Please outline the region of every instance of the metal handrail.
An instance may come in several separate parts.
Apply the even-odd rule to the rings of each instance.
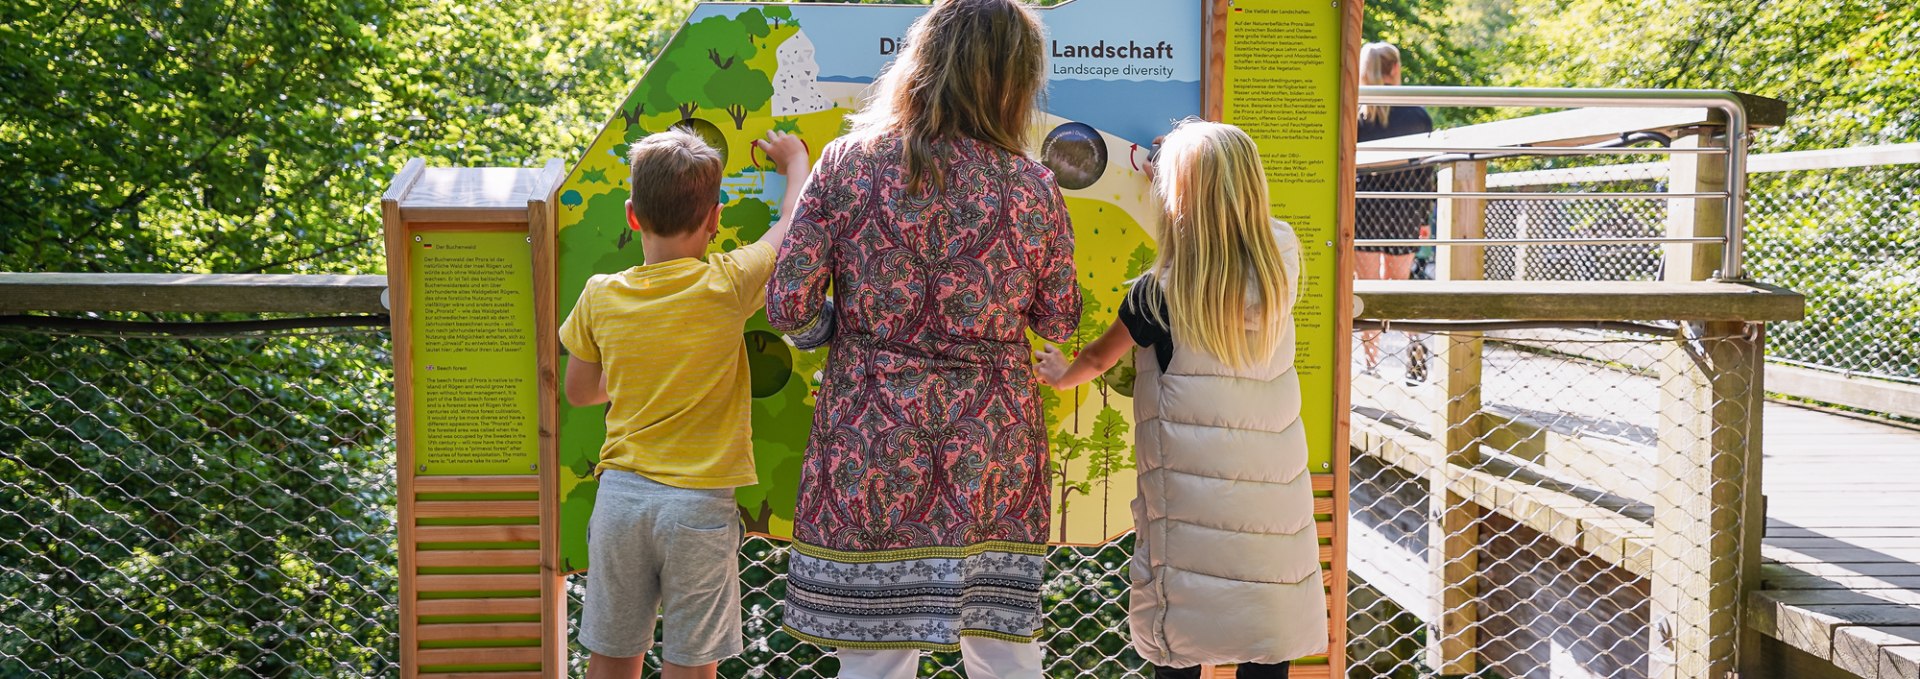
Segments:
[[[1478,200],[1529,200],[1594,199],[1634,200],[1726,199],[1730,196],[1724,192],[1677,193],[1655,192],[1574,192],[1552,193],[1488,192],[1419,192],[1364,191],[1355,193],[1355,198],[1385,200],[1437,200],[1441,199]]]
[[[1743,278],[1748,113],[1739,95],[1731,91],[1687,89],[1626,89],[1393,86],[1363,86],[1358,89],[1360,104],[1456,107],[1639,108],[1706,108],[1721,111],[1726,117],[1725,129],[1726,189],[1723,194],[1662,194],[1667,199],[1726,199],[1725,236],[1705,241],[1723,243],[1722,264],[1716,278],[1737,280]],[[1450,194],[1462,198],[1489,199],[1484,195]],[[1513,199],[1522,194],[1500,194],[1490,199]],[[1441,148],[1415,150],[1450,153],[1458,150]],[[1356,197],[1385,198],[1372,191]],[[1659,153],[1663,149],[1635,149],[1646,153]],[[1428,196],[1401,194],[1411,200]],[[1395,241],[1399,243],[1430,243],[1434,241]],[[1535,151],[1530,147],[1503,150]],[[1383,151],[1385,148],[1362,148],[1367,151]],[[1577,195],[1581,198],[1602,197],[1598,195]],[[1633,194],[1603,194],[1618,197]],[[1600,153],[1620,153],[1609,149]],[[1562,155],[1579,154],[1555,152]]]
[[[1453,154],[1492,154],[1549,155],[1635,155],[1658,154],[1693,155],[1717,155],[1727,153],[1726,149],[1706,147],[1699,148],[1645,147],[1605,147],[1583,146],[1561,147],[1522,146],[1480,147],[1394,146],[1374,146],[1369,143],[1361,143],[1355,148],[1360,152],[1400,153],[1431,152]]]
[[[1716,237],[1656,237],[1652,238],[1522,238],[1500,239],[1490,238],[1468,239],[1355,239],[1354,244],[1360,247],[1404,247],[1436,245],[1480,246],[1533,245],[1637,245],[1667,243],[1693,244],[1698,243],[1720,243],[1723,239]]]

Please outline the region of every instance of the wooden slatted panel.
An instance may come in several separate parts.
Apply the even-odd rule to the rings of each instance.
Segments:
[[[492,598],[478,599],[462,598],[460,599],[428,599],[420,600],[417,605],[418,615],[423,616],[511,615],[534,615],[540,613],[540,600],[535,598]]]
[[[1329,474],[1311,474],[1312,489],[1316,492],[1331,492],[1334,488],[1334,480],[1333,475]]]
[[[539,492],[539,477],[535,475],[510,475],[506,476],[417,476],[414,487],[416,493],[506,493]]]
[[[1321,497],[1319,498],[1314,498],[1314,514],[1332,514],[1334,509],[1334,502],[1333,498]]]
[[[540,538],[540,527],[535,525],[515,525],[511,526],[420,526],[415,529],[416,542],[424,543],[467,542],[537,542]]]
[[[1328,538],[1333,537],[1335,529],[1333,522],[1327,521],[1316,522],[1316,534],[1321,538]]]
[[[421,666],[470,665],[517,664],[539,664],[541,649],[537,647],[511,647],[509,648],[463,648],[441,649],[420,649],[417,655]]]
[[[415,503],[414,516],[418,518],[504,518],[535,517],[539,516],[539,502],[531,500],[522,501],[423,501]]]
[[[525,672],[467,672],[445,673],[426,673],[420,675],[420,679],[542,679],[543,673],[536,671],[527,671]]]
[[[414,563],[420,567],[467,567],[471,566],[530,567],[539,565],[539,551],[535,549],[525,550],[424,550],[417,553]]]
[[[535,622],[522,623],[479,623],[433,624],[424,623],[419,626],[417,638],[421,641],[467,641],[521,639],[540,639],[542,632],[542,624]]]
[[[418,575],[416,580],[419,591],[424,592],[512,591],[540,590],[540,577],[536,574],[485,574],[483,575]]]

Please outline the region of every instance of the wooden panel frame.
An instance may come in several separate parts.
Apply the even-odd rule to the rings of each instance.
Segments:
[[[382,198],[382,210],[386,244],[393,369],[395,390],[397,498],[396,507],[399,599],[398,606],[398,630],[401,679],[416,679],[419,663],[416,639],[418,586],[413,556],[417,548],[414,513],[415,477],[412,384],[407,377],[412,371],[411,334],[411,300],[407,293],[410,273],[406,245],[408,230],[401,214],[399,203],[424,173],[425,160],[415,158],[405,163]]]
[[[399,609],[400,677],[418,679],[423,666],[488,662],[539,663],[539,671],[496,673],[502,676],[564,678],[567,655],[564,576],[550,556],[558,551],[556,327],[553,272],[555,216],[552,208],[565,168],[557,158],[536,170],[519,170],[535,174],[523,207],[407,206],[409,192],[427,172],[424,162],[415,158],[403,166],[382,198],[395,378]],[[527,233],[531,243],[536,359],[537,436],[536,475],[446,477],[419,477],[415,449],[411,339],[413,334],[408,246],[414,233],[455,231]],[[421,616],[538,614],[538,622],[434,624],[422,626]],[[469,566],[538,566],[536,573],[420,575],[420,569]],[[421,648],[422,641],[487,641],[540,638],[539,647]],[[420,500],[421,493],[525,493],[538,492],[536,500]],[[490,525],[420,526],[421,518],[510,519],[538,516],[539,525],[512,525],[494,521]],[[538,549],[460,549],[420,552],[421,543],[520,543],[538,542]],[[539,597],[420,599],[421,592],[536,591]]]

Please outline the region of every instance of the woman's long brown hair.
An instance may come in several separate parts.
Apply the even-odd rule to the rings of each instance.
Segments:
[[[866,109],[853,117],[852,132],[871,144],[883,136],[898,135],[904,143],[910,195],[940,189],[946,177],[931,143],[964,136],[1019,154],[1025,153],[1046,70],[1042,27],[1033,10],[1013,0],[940,0],[908,29],[906,49],[880,78],[875,96]]]

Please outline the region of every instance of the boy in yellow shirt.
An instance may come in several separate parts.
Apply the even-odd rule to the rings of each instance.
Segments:
[[[656,610],[663,614],[665,678],[712,678],[719,661],[743,650],[736,552],[742,536],[732,489],[756,483],[751,444],[749,371],[743,336],[743,323],[764,305],[765,288],[809,172],[807,149],[796,137],[776,132],[754,142],[788,179],[778,222],[758,241],[726,253],[706,254],[718,231],[722,157],[697,136],[677,130],[650,135],[632,146],[630,158],[632,198],[627,204],[630,226],[640,232],[644,265],[590,279],[559,335],[569,354],[565,395],[575,407],[608,402],[598,495],[589,526],[590,569],[579,641],[592,652],[588,677],[639,679],[644,655],[653,642]]]

